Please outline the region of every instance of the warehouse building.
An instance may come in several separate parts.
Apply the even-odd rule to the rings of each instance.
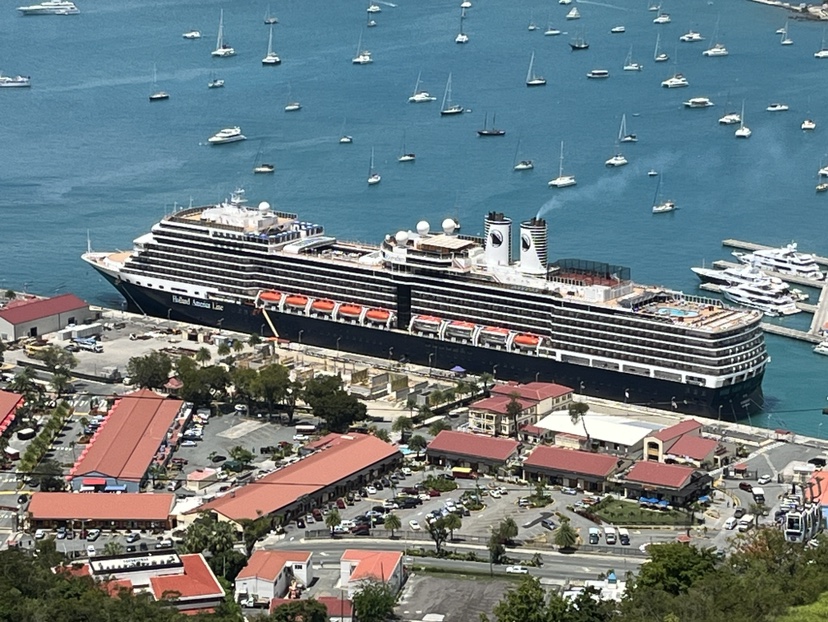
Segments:
[[[87,303],[73,294],[66,294],[50,298],[36,298],[32,297],[18,300],[13,300],[0,310],[0,341],[14,341],[28,337],[37,337],[58,331],[71,325],[79,325],[94,321],[100,317],[100,311],[92,311]]]

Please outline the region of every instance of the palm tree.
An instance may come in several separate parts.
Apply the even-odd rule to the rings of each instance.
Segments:
[[[124,551],[124,546],[120,542],[112,540],[106,543],[103,550],[103,554],[106,556],[116,556],[122,554]]]
[[[202,346],[196,353],[194,359],[203,366],[213,358],[208,348]]]
[[[385,528],[391,531],[391,538],[393,539],[395,535],[395,531],[401,528],[401,523],[400,519],[395,513],[389,513],[385,516],[383,524]]]
[[[430,436],[436,437],[441,431],[446,430],[450,430],[451,426],[446,420],[440,420],[435,422],[429,427],[428,432]]]
[[[417,457],[419,457],[422,451],[422,450],[426,448],[428,444],[426,440],[422,435],[417,434],[412,436],[411,436],[408,442],[409,449],[417,452]]]
[[[450,534],[450,540],[453,541],[453,531],[458,530],[462,527],[462,520],[455,512],[451,512],[444,517],[444,527],[449,530]]]
[[[586,427],[584,418],[589,409],[589,405],[584,402],[573,402],[569,407],[569,413],[572,423],[577,424],[579,420],[583,427],[587,442],[587,447],[591,449],[591,442],[589,434]]]
[[[12,300],[16,298],[16,293],[11,289],[7,289],[5,293],[5,298],[8,300]]]
[[[524,406],[517,399],[521,396],[516,392],[510,393],[510,400],[506,406],[506,413],[511,419],[513,435],[516,440],[518,439],[518,420],[524,409]],[[497,430],[494,431],[497,435]]]
[[[218,346],[217,350],[217,354],[222,357],[227,356],[231,353],[231,349],[229,345],[228,345],[226,341],[222,341],[222,343]]]
[[[232,348],[234,352],[238,354],[239,353],[244,349],[244,344],[241,340],[237,339],[236,338],[233,342]]]
[[[333,537],[334,533],[334,528],[341,523],[341,517],[339,513],[338,509],[334,508],[327,513],[325,517],[325,525],[330,529],[331,537]]]
[[[262,340],[259,334],[254,333],[249,336],[248,340],[248,344],[252,347],[258,345]]]
[[[408,417],[403,415],[398,417],[397,418],[392,425],[392,431],[400,433],[400,443],[405,444],[406,440],[406,436],[413,428],[413,421]]]
[[[70,379],[67,374],[58,372],[54,374],[50,382],[50,383],[56,394],[56,398],[59,399],[70,383]]]
[[[578,541],[578,537],[577,533],[569,523],[569,521],[563,521],[559,527],[553,532],[553,542],[562,550],[568,550],[573,548]]]

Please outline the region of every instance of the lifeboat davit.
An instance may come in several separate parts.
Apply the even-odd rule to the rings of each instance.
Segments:
[[[366,318],[373,321],[382,322],[386,322],[390,317],[390,311],[383,309],[373,308],[366,312]]]
[[[344,304],[339,307],[338,313],[340,316],[357,317],[361,314],[363,308],[359,305],[349,304]]]
[[[325,313],[331,313],[335,307],[335,303],[333,300],[325,299],[321,299],[313,302],[311,308],[315,311]]]
[[[307,305],[308,299],[306,296],[296,295],[291,295],[286,298],[286,305],[291,306],[289,307],[303,308]]]
[[[447,332],[467,337],[473,332],[476,327],[474,323],[459,320],[450,322],[446,330]]]
[[[536,347],[540,342],[540,338],[536,335],[531,334],[527,333],[522,333],[515,336],[514,343],[519,346],[530,347]]]
[[[412,325],[414,329],[427,332],[438,332],[442,323],[442,318],[432,316],[426,316],[422,315],[420,316],[414,316]]]
[[[264,291],[260,293],[259,298],[264,301],[271,302],[277,302],[281,300],[282,294],[277,291],[270,290],[268,291]]]
[[[483,341],[490,341],[500,343],[504,343],[509,334],[509,330],[501,327],[487,326],[481,330],[479,338]]]

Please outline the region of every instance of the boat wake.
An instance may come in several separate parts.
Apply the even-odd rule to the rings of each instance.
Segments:
[[[592,0],[579,0],[578,4],[599,6],[613,9],[621,11],[628,12],[632,10],[627,7],[619,6],[607,3],[591,1]]]

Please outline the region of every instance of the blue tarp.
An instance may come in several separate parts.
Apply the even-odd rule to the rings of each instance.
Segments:
[[[704,496],[699,497],[698,502],[701,503],[709,503],[711,500],[709,496],[706,495]]]
[[[658,500],[658,505],[663,506],[665,507],[669,505],[669,502],[666,500],[660,500],[659,502]]]
[[[127,488],[126,485],[108,485],[104,488],[105,492],[121,492],[126,491]]]
[[[648,504],[650,503],[650,499],[642,496],[638,500],[640,504]]]

